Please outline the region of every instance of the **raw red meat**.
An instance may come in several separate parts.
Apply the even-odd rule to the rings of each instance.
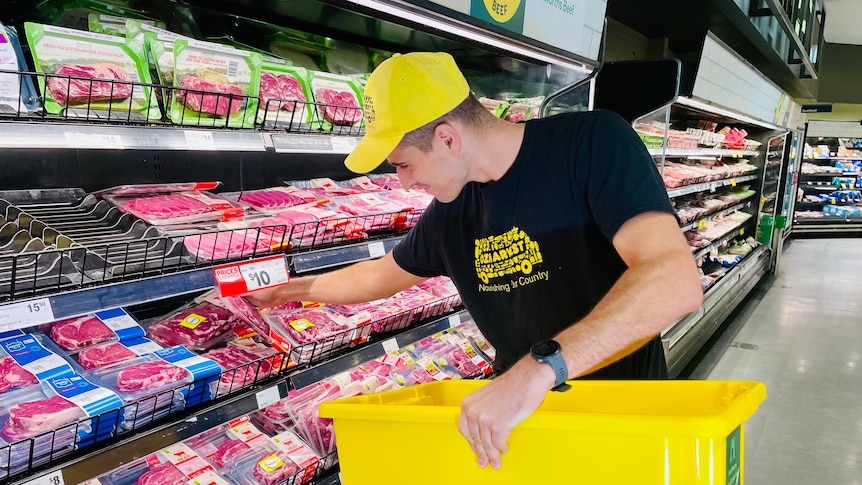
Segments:
[[[66,350],[74,350],[106,341],[116,336],[104,323],[94,316],[86,316],[84,317],[73,318],[55,322],[52,327],[50,333],[51,339]]]
[[[265,485],[271,485],[288,480],[299,472],[299,468],[287,455],[280,451],[273,452],[268,451],[266,453],[259,456],[259,460],[255,465],[253,471],[253,475],[258,482]]]
[[[83,410],[69,401],[59,396],[55,396],[50,398],[32,402],[16,404],[9,411],[9,417],[2,430],[2,436],[11,442],[33,437],[42,433],[49,432],[86,416]]]
[[[166,319],[148,326],[147,333],[155,341],[167,347],[178,345],[184,345],[191,350],[203,350],[212,346],[210,340],[234,329],[242,321],[228,310],[209,302],[205,301],[197,305],[182,311]]]
[[[238,296],[231,297],[221,297],[220,300],[232,313],[240,318],[246,323],[256,330],[260,334],[266,336],[270,336],[270,326],[253,305],[243,298]],[[298,302],[294,303],[298,305],[294,308],[301,308],[302,304]]]
[[[253,206],[266,209],[283,208],[291,207],[313,202],[318,199],[315,195],[305,190],[293,189],[294,190],[277,188],[275,189],[246,192],[243,192],[239,200],[247,203]]]
[[[127,209],[132,210],[142,215],[156,219],[165,219],[182,217],[211,212],[215,211],[211,206],[197,199],[181,194],[171,194],[137,198],[126,201],[124,205]]]
[[[140,477],[137,482],[137,485],[179,485],[188,481],[188,478],[172,463],[168,462],[154,467]]]
[[[201,355],[216,362],[224,369],[219,383],[217,395],[221,395],[238,389],[247,384],[254,382],[256,378],[266,378],[272,370],[272,363],[264,358],[278,354],[276,350],[268,348],[259,355],[252,354],[236,346],[230,346],[213,350]],[[260,359],[265,359],[258,362],[254,362]]]
[[[98,63],[89,65],[71,64],[65,65],[56,70],[55,74],[62,76],[68,76],[72,78],[60,77],[50,77],[47,84],[48,90],[56,102],[61,106],[76,105],[126,99],[132,96],[132,85],[128,84],[131,80],[127,72],[117,65],[106,63]],[[88,79],[99,79],[103,81],[92,81]],[[122,81],[126,83],[116,83],[111,81]],[[77,77],[86,79],[73,79]]]
[[[335,316],[327,312],[320,310],[311,310],[302,312],[283,314],[285,313],[278,313],[274,316],[280,324],[289,334],[296,343],[301,345],[323,340],[337,334],[350,330],[349,326],[337,321]],[[343,339],[346,343],[350,343],[350,336]]]
[[[318,103],[322,103],[326,106],[321,106],[323,116],[326,121],[334,125],[353,125],[361,121],[362,117],[362,111],[354,93],[347,91],[340,91],[332,89],[325,88],[319,89],[315,92],[315,98]]]
[[[151,362],[131,366],[119,372],[117,376],[116,389],[122,392],[129,392],[157,388],[181,381],[189,376],[189,371],[160,360],[156,360]]]
[[[34,375],[18,365],[16,361],[11,357],[5,357],[0,360],[0,395],[9,391],[9,390],[23,387],[27,385],[37,384],[38,380]]]
[[[241,440],[237,439],[226,440],[220,445],[218,447],[212,458],[212,463],[219,469],[224,468],[233,456],[251,448],[250,446]]]
[[[273,250],[259,236],[259,230],[236,230],[185,236],[182,241],[191,254],[208,261],[244,257],[269,253]]]
[[[286,74],[277,74],[265,71],[261,73],[260,86],[261,108],[267,111],[277,109],[282,109],[288,111],[294,111],[297,103],[285,100],[291,100],[303,102],[307,101],[300,84],[293,76]]]
[[[77,357],[79,364],[86,370],[97,368],[133,359],[139,356],[131,351],[122,344],[113,342],[88,348],[81,351]]]
[[[179,90],[176,94],[178,100],[194,111],[222,117],[234,114],[242,108],[245,102],[242,87],[230,84],[219,84],[194,76],[186,76],[181,83],[181,87],[196,91]]]

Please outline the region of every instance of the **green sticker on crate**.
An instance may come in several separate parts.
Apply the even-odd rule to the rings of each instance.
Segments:
[[[740,481],[740,462],[741,440],[741,428],[737,427],[728,437],[726,443],[726,481],[727,485],[739,485]]]

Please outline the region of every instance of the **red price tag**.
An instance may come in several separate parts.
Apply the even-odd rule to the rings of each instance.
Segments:
[[[284,256],[275,256],[268,258],[214,267],[213,272],[216,284],[221,296],[234,296],[260,289],[282,285],[289,283],[289,273]]]

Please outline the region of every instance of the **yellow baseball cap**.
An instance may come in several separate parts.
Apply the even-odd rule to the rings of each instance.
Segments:
[[[346,168],[361,174],[370,171],[382,163],[400,142],[405,134],[429,123],[451,111],[466,99],[470,92],[469,85],[450,54],[443,53],[416,52],[401,55],[397,54],[381,63],[369,77],[364,92],[364,110],[366,133],[345,161]]]

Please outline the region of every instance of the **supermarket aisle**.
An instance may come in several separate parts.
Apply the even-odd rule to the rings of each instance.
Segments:
[[[748,422],[745,454],[746,484],[862,484],[862,317],[862,241],[855,239],[797,240],[786,251],[780,274],[735,338],[734,345],[754,344],[755,350],[732,346],[724,354],[710,375],[710,379],[754,379],[766,383],[769,396],[759,412]]]

